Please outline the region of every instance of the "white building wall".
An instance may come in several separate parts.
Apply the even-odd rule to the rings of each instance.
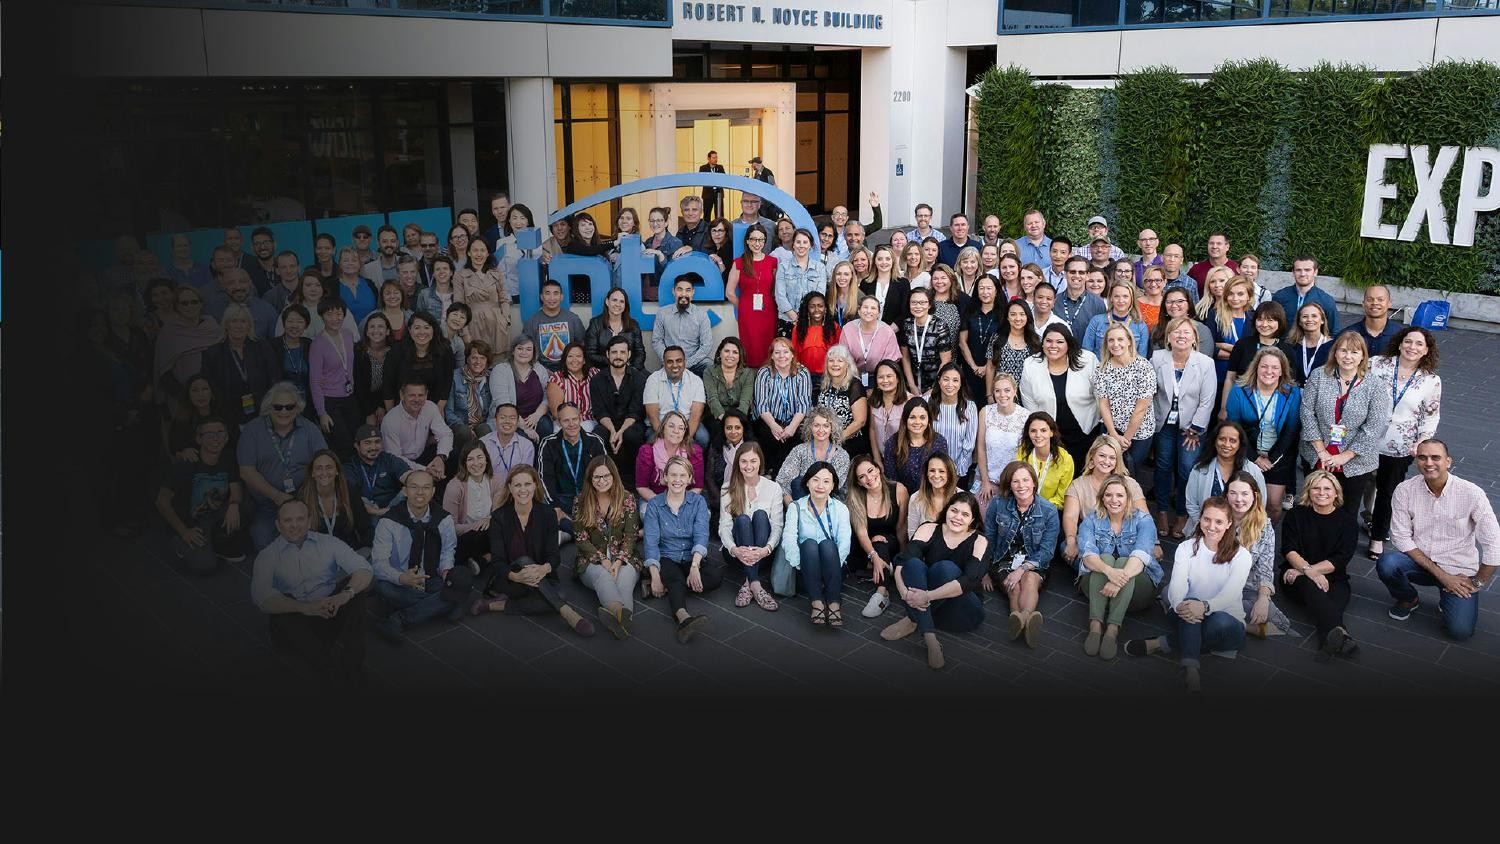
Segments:
[[[1021,65],[1035,76],[1069,79],[1113,76],[1165,63],[1188,75],[1207,75],[1228,58],[1270,58],[1298,71],[1325,61],[1365,64],[1380,71],[1409,72],[1443,59],[1470,60],[1475,59],[1500,60],[1500,16],[1296,23],[1224,27],[1194,27],[1087,32],[1057,32],[996,36],[998,66]]]

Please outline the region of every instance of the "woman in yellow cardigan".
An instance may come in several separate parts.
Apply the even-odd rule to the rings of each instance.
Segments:
[[[1060,512],[1064,506],[1066,490],[1074,479],[1074,460],[1062,446],[1058,425],[1051,415],[1044,411],[1037,411],[1028,416],[1024,429],[1024,434],[1017,449],[1016,458],[1029,464],[1039,477],[1038,492],[1040,497],[1051,502]]]

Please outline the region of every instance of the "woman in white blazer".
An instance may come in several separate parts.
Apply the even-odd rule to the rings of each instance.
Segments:
[[[1035,411],[1045,411],[1056,421],[1064,447],[1070,454],[1086,454],[1100,424],[1099,402],[1091,383],[1099,361],[1094,354],[1082,348],[1065,327],[1053,324],[1047,327],[1043,334],[1041,354],[1026,359],[1023,366],[1021,383],[1022,405]],[[1074,477],[1082,471],[1083,463],[1079,460],[1075,465]]]
[[[1154,437],[1156,450],[1155,469],[1156,527],[1160,536],[1182,539],[1187,517],[1185,492],[1188,476],[1197,457],[1214,408],[1217,388],[1216,371],[1213,359],[1198,350],[1199,339],[1195,321],[1187,317],[1177,317],[1168,323],[1164,335],[1168,346],[1153,353],[1151,363],[1156,373],[1158,388],[1154,401],[1155,418],[1158,424]],[[1169,513],[1172,526],[1168,530]]]

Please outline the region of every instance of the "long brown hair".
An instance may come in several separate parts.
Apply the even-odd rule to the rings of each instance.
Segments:
[[[733,517],[745,514],[748,493],[744,479],[738,464],[740,459],[748,454],[754,454],[760,459],[760,468],[762,475],[766,468],[765,452],[757,442],[747,440],[741,444],[734,454],[733,467],[727,467],[729,500],[726,511]]]
[[[956,470],[956,466],[949,456],[939,451],[928,456],[923,462],[921,476],[917,496],[922,502],[925,510],[931,505],[936,494],[938,503],[936,510],[927,512],[928,521],[939,521],[941,510],[947,500],[960,491],[959,476]],[[931,486],[928,476],[930,465],[935,460],[940,461],[948,474],[948,480],[945,488],[939,491]]]
[[[601,499],[605,505],[605,521],[613,524],[624,516],[626,495],[624,485],[616,464],[606,455],[600,455],[589,462],[585,470],[586,483],[583,483],[575,501],[574,520],[589,525],[595,524]],[[612,477],[611,489],[602,497],[595,491],[592,480],[596,469],[602,466],[607,467]]]
[[[933,452],[936,434],[932,421],[932,412],[927,402],[922,397],[912,397],[905,403],[899,428],[894,434],[895,440],[894,454],[898,466],[904,466],[912,448],[908,422],[914,410],[921,409],[927,414],[928,418],[926,431],[922,448],[924,455],[924,468],[925,466],[925,457]]]
[[[851,524],[856,534],[868,534],[868,498],[872,492],[856,481],[859,470],[867,463],[875,466],[881,477],[880,487],[882,496],[887,500],[888,511],[894,513],[895,503],[894,486],[870,454],[861,454],[853,459],[849,472],[849,480],[846,501],[850,514]]]
[[[297,497],[304,502],[309,509],[310,514],[316,515],[320,513],[316,484],[312,472],[312,466],[319,458],[326,456],[334,462],[335,475],[333,484],[336,502],[336,510],[352,523],[354,518],[348,488],[338,456],[335,452],[327,448],[317,451],[309,461],[306,476]]]
[[[1221,496],[1214,496],[1205,500],[1200,509],[1200,521],[1194,531],[1193,537],[1195,554],[1201,547],[1204,539],[1203,526],[1201,520],[1201,512],[1212,507],[1222,511],[1229,523],[1216,549],[1213,564],[1225,564],[1231,561],[1241,546],[1238,535],[1233,523],[1233,512],[1227,500]]]

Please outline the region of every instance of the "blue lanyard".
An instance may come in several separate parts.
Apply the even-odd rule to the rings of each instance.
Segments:
[[[583,455],[584,451],[583,442],[580,436],[576,453],[571,459],[568,455],[568,445],[566,439],[562,439],[560,443],[565,461],[572,479],[575,491],[579,489]]]
[[[819,514],[818,509],[809,496],[809,505],[817,522],[825,537],[830,540],[834,540],[833,531],[833,522],[831,514],[826,507],[821,515]]]
[[[1392,375],[1391,387],[1392,397],[1392,409],[1394,410],[1399,404],[1401,400],[1416,378],[1420,374],[1420,370],[1414,370],[1398,394],[1396,388],[1396,381],[1399,370],[1399,366],[1397,366]]]
[[[511,444],[502,452],[498,446],[498,437],[496,453],[505,470],[504,475],[508,478],[512,463],[512,459],[517,442],[514,438]]]
[[[778,422],[789,422],[792,416],[791,409],[791,376],[782,377],[777,374],[778,386],[778,394],[777,407],[780,412],[777,414]]]
[[[1263,425],[1265,424],[1267,412],[1275,408],[1277,400],[1277,392],[1273,391],[1272,395],[1262,404],[1258,389],[1251,389],[1250,394],[1253,402],[1257,411],[1258,424]]]
[[[671,398],[673,409],[680,412],[680,398],[686,380],[679,381],[674,390],[671,380],[667,378],[667,384]]]
[[[365,483],[366,497],[373,497],[375,493],[375,482],[379,480],[385,473],[377,469],[372,479],[362,461],[358,464]]]
[[[815,463],[818,462],[817,447],[815,443],[809,443],[811,455]],[[825,454],[822,460],[827,461],[831,460],[831,454],[833,445],[830,439]]]

